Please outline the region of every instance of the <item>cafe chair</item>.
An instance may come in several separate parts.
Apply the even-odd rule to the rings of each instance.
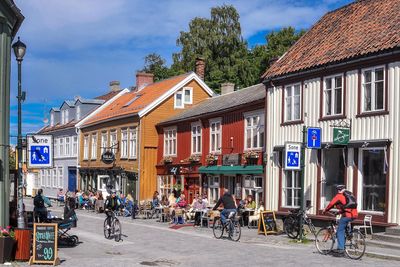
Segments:
[[[371,230],[370,231],[371,237],[371,239],[373,234],[372,221],[372,215],[366,215],[364,216],[363,225],[358,225],[353,227],[354,229],[358,229],[359,230],[364,229],[365,236],[368,236],[368,232],[367,229]]]

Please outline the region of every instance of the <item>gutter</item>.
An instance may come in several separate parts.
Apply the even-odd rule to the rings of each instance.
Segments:
[[[339,67],[362,62],[367,61],[373,59],[377,59],[389,56],[393,56],[400,55],[400,50],[397,48],[400,48],[400,47],[396,47],[397,50],[381,54],[378,54],[374,55],[351,60],[339,63],[337,63],[329,64],[325,66],[298,72],[286,74],[281,76],[275,76],[268,78],[264,79],[262,83],[266,85],[267,90],[270,83],[274,81],[278,81],[286,79],[293,78],[307,74],[312,74],[320,72],[324,70],[328,70],[333,69]]]

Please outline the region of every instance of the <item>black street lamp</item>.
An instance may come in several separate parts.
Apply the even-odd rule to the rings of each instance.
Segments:
[[[18,36],[18,41],[13,44],[12,46],[18,65],[18,93],[17,97],[18,101],[18,138],[17,142],[18,150],[18,228],[25,228],[24,212],[23,203],[23,187],[22,166],[22,120],[21,107],[22,103],[25,99],[25,92],[22,92],[21,85],[21,69],[22,61],[26,51],[26,45],[22,42]]]

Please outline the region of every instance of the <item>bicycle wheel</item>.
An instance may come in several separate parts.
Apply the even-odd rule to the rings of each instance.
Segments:
[[[229,235],[230,239],[236,242],[240,240],[241,234],[241,230],[240,223],[238,221],[234,220],[229,223],[228,227],[230,227]]]
[[[121,239],[122,232],[122,228],[120,222],[116,217],[113,223],[113,235],[116,242],[119,242]]]
[[[111,227],[108,226],[107,217],[104,222],[104,228],[103,226],[104,231],[104,235],[106,239],[110,239],[111,237]]]
[[[298,237],[299,233],[299,224],[298,219],[292,216],[288,216],[290,217],[287,217],[284,223],[284,229],[289,238],[295,239]]]
[[[334,244],[334,240],[333,229],[329,227],[325,227],[327,228],[323,228],[318,231],[315,237],[315,245],[319,253],[325,255],[332,251]]]
[[[214,220],[213,229],[213,233],[215,238],[219,239],[223,236],[224,228],[222,224],[222,222],[220,218],[215,218]]]
[[[350,234],[346,236],[345,251],[346,254],[349,258],[354,259],[359,259],[364,255],[366,248],[365,238],[363,234],[358,230],[352,230],[354,231]]]

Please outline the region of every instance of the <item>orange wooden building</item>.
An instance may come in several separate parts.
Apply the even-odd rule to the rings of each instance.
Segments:
[[[79,163],[81,184],[81,189],[85,190],[91,188],[104,191],[108,188],[112,187],[126,194],[130,193],[138,200],[150,199],[157,188],[156,172],[158,141],[158,135],[155,125],[171,116],[176,114],[215,94],[196,73],[191,72],[153,83],[153,75],[144,73],[138,73],[136,79],[136,89],[124,94],[95,114],[91,115],[79,126],[80,138],[80,150]],[[98,152],[92,152],[93,149]]]

